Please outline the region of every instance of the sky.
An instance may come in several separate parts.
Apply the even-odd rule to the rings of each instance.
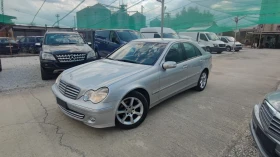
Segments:
[[[46,0],[43,6],[33,22],[36,25],[40,25],[44,26],[46,24],[51,27],[56,21],[56,14],[59,14],[61,18],[69,12],[84,0]],[[6,15],[14,16],[18,17],[15,23],[20,24],[30,24],[34,16],[44,1],[45,0],[4,0],[4,10]],[[142,1],[140,0],[85,0],[81,5],[64,19],[60,23],[60,27],[74,27],[74,17],[76,12],[88,6],[95,5],[97,3],[101,3],[109,5],[113,2],[112,6],[118,6],[123,1],[128,7],[136,3]],[[147,20],[149,21],[158,16],[160,19],[161,8],[161,4],[155,0],[141,0],[143,1],[128,10],[133,11],[137,11],[141,12],[141,4],[144,8],[144,14]],[[179,8],[178,11],[179,11],[184,7],[195,6],[194,3],[190,3],[190,1],[196,1],[194,0],[165,0],[166,6],[166,12],[171,11],[171,16],[175,16],[177,11],[172,11],[173,10]],[[218,3],[213,3],[210,7],[213,9],[226,8],[227,10],[231,9],[233,5],[227,0],[221,1],[219,0]],[[219,14],[214,11],[215,10],[210,10],[215,14]],[[251,0],[244,0],[249,1]]]

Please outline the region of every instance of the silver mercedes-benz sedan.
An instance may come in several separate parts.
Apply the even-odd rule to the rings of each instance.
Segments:
[[[83,122],[87,125],[98,128],[108,127],[116,125],[124,129],[129,129],[137,127],[143,122],[147,115],[149,109],[166,99],[187,89],[194,88],[199,91],[204,90],[206,86],[208,77],[212,66],[212,57],[210,53],[203,50],[200,46],[193,42],[181,39],[139,39],[128,43],[110,55],[103,59],[80,65],[65,71],[57,78],[56,83],[52,86],[52,90],[55,95],[61,111],[70,117]]]

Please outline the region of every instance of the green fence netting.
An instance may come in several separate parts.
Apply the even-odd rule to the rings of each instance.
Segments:
[[[65,1],[60,1],[60,5],[52,5],[47,3],[42,6],[38,5],[30,11],[19,8],[6,8],[9,9],[13,9],[14,14],[4,15],[1,14],[0,19],[0,23],[10,24],[12,23],[17,24],[51,26],[68,27],[74,27],[80,29],[131,29],[138,30],[144,27],[159,27],[161,23],[161,8],[160,3],[155,0],[134,0],[133,3],[127,0],[127,4],[117,5],[117,0],[103,1],[102,2],[107,4],[98,3],[88,6],[82,5],[84,1],[73,1],[73,8],[64,9],[63,5]],[[172,28],[178,31],[200,31],[225,32],[235,30],[236,26],[235,18],[241,19],[238,22],[237,29],[244,28],[261,24],[280,24],[280,0],[165,0],[164,26]],[[60,16],[55,17],[56,12],[50,12],[47,14],[53,14],[52,17],[46,15],[50,6],[53,8],[57,7],[60,13]],[[34,19],[32,24],[30,19]],[[38,11],[41,6],[41,10],[38,13]],[[68,3],[72,0],[66,2]]]

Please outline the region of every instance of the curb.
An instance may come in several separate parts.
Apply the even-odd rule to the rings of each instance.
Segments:
[[[18,57],[26,57],[35,56],[39,56],[39,54],[16,54],[14,55],[0,55],[0,58],[5,58]]]

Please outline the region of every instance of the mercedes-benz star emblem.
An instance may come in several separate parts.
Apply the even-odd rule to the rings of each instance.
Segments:
[[[70,60],[75,60],[76,58],[74,55],[70,55]]]

